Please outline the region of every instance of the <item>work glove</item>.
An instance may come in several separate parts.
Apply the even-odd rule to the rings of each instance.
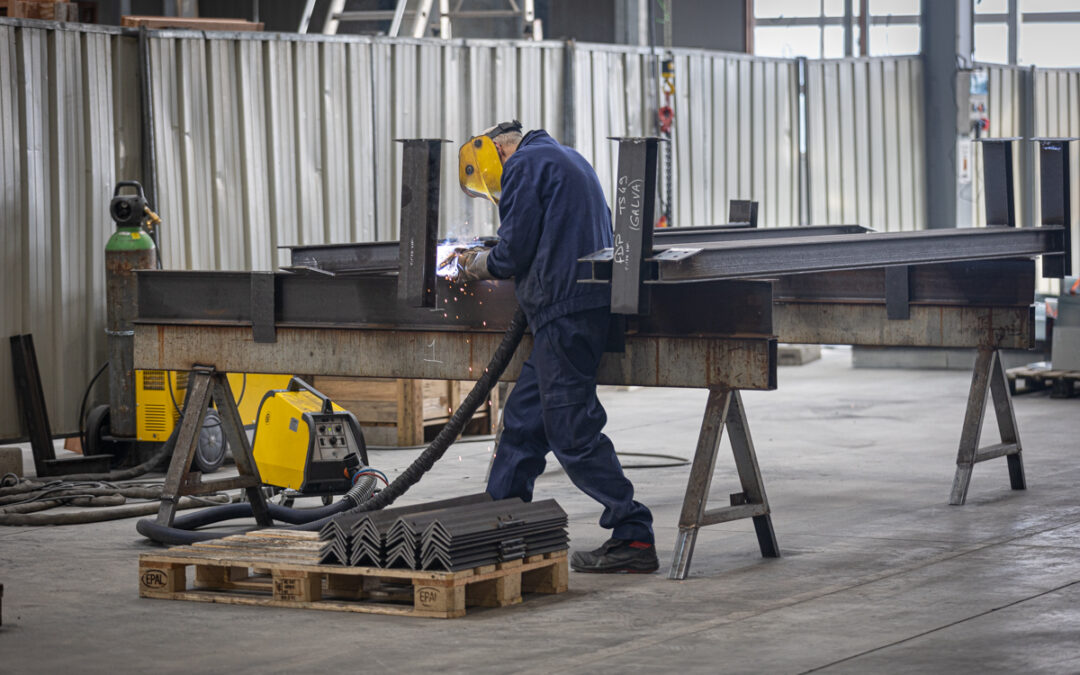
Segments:
[[[461,285],[471,281],[488,280],[496,278],[488,271],[487,260],[491,249],[485,248],[471,248],[457,253],[457,266],[455,274],[451,279],[454,284]]]

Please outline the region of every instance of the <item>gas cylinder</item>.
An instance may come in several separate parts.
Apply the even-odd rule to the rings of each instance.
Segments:
[[[106,326],[109,365],[109,430],[112,436],[119,438],[132,438],[136,437],[135,390],[135,375],[133,366],[134,332],[133,322],[137,311],[137,293],[136,270],[153,269],[157,267],[157,250],[151,235],[141,226],[149,210],[141,185],[134,181],[122,181],[117,184],[110,205],[110,214],[116,225],[116,230],[109,239],[105,248],[107,321]],[[120,194],[123,188],[134,188],[136,194]]]

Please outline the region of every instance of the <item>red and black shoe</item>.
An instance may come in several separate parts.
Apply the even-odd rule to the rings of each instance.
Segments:
[[[573,553],[570,563],[572,569],[577,572],[592,573],[652,573],[660,567],[654,544],[649,543],[623,540],[612,538],[593,551],[578,551]]]

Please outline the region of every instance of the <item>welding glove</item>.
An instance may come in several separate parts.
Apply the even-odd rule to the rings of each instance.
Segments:
[[[470,281],[487,280],[496,278],[489,271],[487,265],[487,259],[490,252],[489,248],[472,248],[459,253],[458,256],[456,273],[452,280],[456,284],[461,285]]]

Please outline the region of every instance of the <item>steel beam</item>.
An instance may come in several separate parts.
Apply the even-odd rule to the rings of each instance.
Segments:
[[[1049,258],[1044,260],[1043,276],[1049,278],[1061,278],[1072,274],[1071,215],[1070,141],[1078,140],[1074,138],[1035,138],[1039,143],[1040,173],[1040,197],[1042,226],[1055,225],[1063,227],[1063,243],[1064,255],[1055,259]]]
[[[685,247],[673,247],[660,252],[651,259],[657,266],[655,283],[698,281],[713,279],[764,278],[812,272],[870,268],[907,264],[921,264],[1061,255],[1064,244],[1063,227],[1047,227],[1037,228],[978,228],[886,233],[867,235],[843,235],[744,242],[718,242]]]
[[[251,340],[250,330],[242,326],[140,324],[136,326],[135,363],[139,369],[189,370],[199,363],[212,362],[218,371],[260,373],[300,373],[324,375],[462,380],[474,380],[482,372],[502,338],[502,334],[459,331],[411,331],[284,327],[278,325],[276,343],[256,343]],[[768,336],[730,337],[698,337],[628,336],[625,353],[604,355],[597,378],[600,384],[705,388],[710,387],[767,390],[776,388],[776,339]],[[514,381],[531,349],[531,336],[526,336],[502,379]]]
[[[935,305],[910,305],[910,319],[900,321],[888,319],[886,304],[822,303],[792,303],[777,301],[774,306],[774,326],[780,342],[802,344],[842,344],[867,346],[942,347],[992,347],[996,349],[1031,349],[1034,345],[1034,307],[991,307]]]
[[[982,145],[985,212],[987,225],[992,226],[998,225],[1016,227],[1013,167],[1013,142],[1022,139],[1014,138],[982,138],[978,140]]]
[[[438,227],[439,229],[440,179],[442,145],[448,141],[441,139],[407,139],[398,141],[404,144],[403,157],[399,240],[399,254],[398,299],[411,307],[434,307],[436,303],[435,289]]]
[[[1035,262],[1029,259],[1016,260],[974,261],[912,266],[908,267],[907,301],[912,304],[1000,306],[1028,306],[1033,302],[1035,290]],[[779,277],[773,284],[774,300],[790,302],[888,303],[888,267],[803,274]],[[684,289],[700,284],[677,286]]]
[[[397,280],[392,276],[336,276],[276,274],[271,295],[275,325],[405,329],[462,330],[499,333],[507,328],[517,305],[512,282],[483,282],[469,284],[464,291],[441,278],[437,283],[437,309],[414,308],[397,301],[395,294]],[[667,287],[656,289],[654,312],[638,319],[633,329],[638,333],[662,335],[772,335],[770,284],[757,281],[723,281],[695,285],[694,289]],[[139,323],[201,323],[223,325],[266,325],[257,319],[258,297],[251,294],[253,275],[268,273],[169,271],[139,272]],[[698,311],[706,304],[713,311]]]
[[[643,277],[643,260],[652,252],[655,209],[658,137],[643,138],[617,138],[619,149],[617,181],[612,213],[614,227],[612,293],[611,307],[613,313],[634,315],[647,312],[648,298],[640,284]]]
[[[290,265],[283,268],[290,271],[323,273],[331,276],[338,274],[396,272],[400,265],[399,241],[383,242],[315,245],[309,246],[292,246],[280,247],[290,249]]]
[[[755,240],[846,234],[860,234],[873,232],[868,228],[857,225],[802,226],[767,228],[753,228],[746,224],[730,224],[697,227],[665,228],[653,232],[653,251],[659,251],[676,246],[692,246],[699,243],[730,241]],[[579,281],[610,281],[614,251],[610,248],[604,248],[578,260],[592,265],[592,279]]]

